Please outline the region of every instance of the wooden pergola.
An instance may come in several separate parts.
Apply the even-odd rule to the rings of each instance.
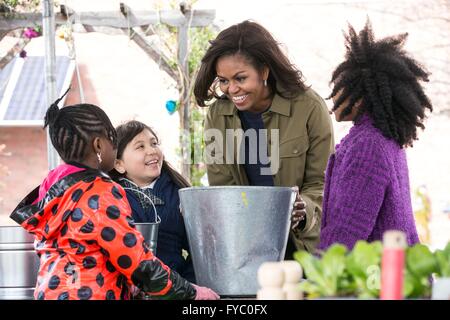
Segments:
[[[180,117],[180,128],[184,131],[189,131],[190,123],[190,95],[192,83],[188,68],[189,28],[212,26],[215,16],[215,10],[195,10],[181,2],[178,10],[162,10],[134,11],[124,3],[120,3],[118,11],[88,12],[76,12],[70,8],[63,5],[59,7],[59,12],[53,14],[53,0],[44,0],[42,13],[0,13],[0,40],[12,31],[29,27],[44,26],[44,36],[51,42],[53,38],[53,52],[56,26],[66,24],[70,22],[76,32],[94,32],[122,34],[127,34],[152,59],[158,64],[160,69],[168,74],[176,83],[181,94],[179,111]],[[161,23],[177,28],[178,32],[177,45],[177,63],[175,68],[162,49],[152,42],[148,41],[146,37],[152,35],[149,27]],[[27,45],[30,39],[21,38],[0,61],[0,69],[4,66]],[[190,153],[188,145],[181,143],[182,155],[182,174],[190,178]],[[55,167],[55,160],[50,161],[53,156],[49,154],[49,167]],[[47,94],[48,100],[53,102],[56,98],[55,94]]]

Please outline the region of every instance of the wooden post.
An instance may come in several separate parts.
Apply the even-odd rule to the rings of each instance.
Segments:
[[[188,53],[188,19],[185,19],[185,22],[178,27],[178,62],[181,68],[182,77],[181,82],[183,88],[181,92],[182,96],[180,96],[180,119],[181,139],[182,161],[181,172],[184,177],[190,179],[191,149],[190,120],[190,104],[189,89],[190,81],[189,76]]]

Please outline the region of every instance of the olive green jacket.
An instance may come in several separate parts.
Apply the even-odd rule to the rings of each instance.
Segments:
[[[298,186],[302,197],[307,205],[306,226],[301,230],[291,231],[290,235],[298,250],[306,250],[312,253],[318,243],[321,223],[324,180],[324,175],[328,158],[334,151],[334,142],[332,122],[325,103],[321,97],[310,88],[298,97],[289,100],[275,94],[270,109],[262,114],[264,126],[267,130],[268,152],[270,156],[274,153],[274,160],[270,161],[275,185],[289,187]],[[241,122],[234,104],[228,100],[217,100],[209,108],[205,123],[205,151],[209,184],[213,186],[222,185],[249,185],[244,168],[238,161],[242,155],[240,147],[242,140],[234,136],[233,142],[235,147],[231,150],[229,144],[227,157],[226,129],[242,129]],[[279,157],[272,149],[274,138],[279,142]],[[222,145],[215,135],[220,131],[223,136]],[[272,136],[272,132],[278,132],[278,136]]]

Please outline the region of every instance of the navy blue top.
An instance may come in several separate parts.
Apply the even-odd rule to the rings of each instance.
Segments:
[[[262,113],[253,113],[245,111],[239,111],[238,113],[244,132],[250,129],[254,129],[256,133],[256,139],[257,143],[249,143],[250,139],[249,136],[245,136],[244,144],[245,146],[245,159],[244,168],[250,185],[255,186],[274,186],[274,183],[272,175],[261,175],[261,168],[270,168],[270,164],[267,161],[267,147],[268,147],[266,134],[260,137],[259,130],[264,129],[264,125],[262,117]],[[261,150],[266,159],[261,158],[260,151],[260,146],[266,146],[266,150]],[[263,162],[268,164],[263,164],[262,160],[266,160]]]
[[[190,253],[186,259],[182,255],[182,249],[190,252],[184,221],[179,208],[180,202],[178,191],[180,187],[174,183],[166,171],[162,170],[159,178],[156,182],[152,190],[153,194],[164,201],[164,205],[155,203],[156,210],[161,219],[158,230],[158,234],[156,256],[172,269],[179,273],[182,277],[191,282],[195,283],[195,275]],[[154,222],[155,214],[152,206],[146,209],[141,206],[139,200],[135,194],[129,190],[125,190],[132,212],[132,216],[136,223],[149,222]]]

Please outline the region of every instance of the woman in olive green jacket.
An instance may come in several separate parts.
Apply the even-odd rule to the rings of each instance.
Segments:
[[[193,91],[199,106],[210,105],[205,123],[206,157],[208,179],[210,185],[249,185],[298,187],[299,193],[294,205],[291,234],[286,253],[286,259],[290,259],[295,250],[305,250],[313,252],[319,240],[324,179],[324,173],[329,155],[334,151],[334,143],[331,119],[323,99],[312,90],[304,85],[301,72],[291,64],[269,32],[257,23],[246,21],[223,30],[211,44],[202,61]]]

